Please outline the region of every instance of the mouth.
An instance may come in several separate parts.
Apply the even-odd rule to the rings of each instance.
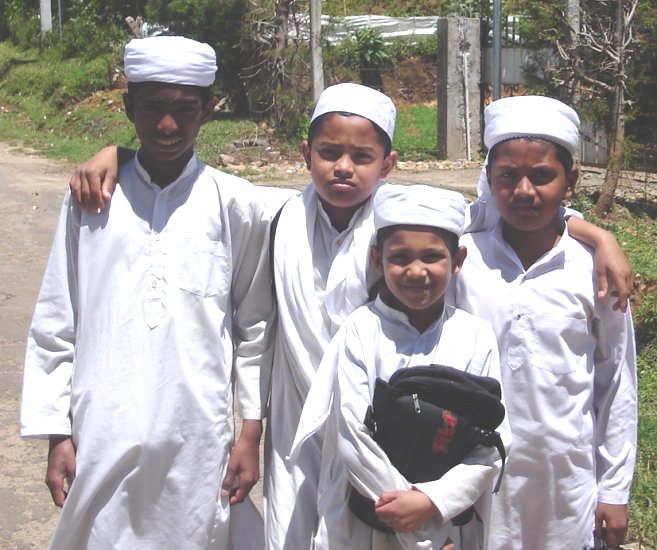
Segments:
[[[333,187],[349,187],[351,188],[356,187],[354,183],[350,180],[346,180],[334,179],[330,181],[329,180],[329,185]]]
[[[172,137],[168,138],[155,138],[154,141],[159,145],[165,147],[171,147],[176,145],[182,141],[182,139],[178,137]]]
[[[404,288],[409,292],[416,293],[428,291],[429,287],[425,285],[405,285]]]

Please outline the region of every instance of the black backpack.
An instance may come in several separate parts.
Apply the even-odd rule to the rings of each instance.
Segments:
[[[451,367],[432,365],[406,368],[395,372],[387,382],[377,377],[372,405],[368,409],[364,422],[372,436],[401,474],[411,483],[437,480],[449,470],[460,463],[470,451],[479,445],[496,447],[502,459],[502,468],[493,492],[499,491],[506,455],[500,435],[495,430],[504,419],[505,409],[501,401],[500,383],[494,378],[474,375]],[[378,519],[374,511],[374,502],[352,487],[349,504],[351,511],[362,521],[376,529],[388,533],[395,532]],[[473,512],[471,508],[451,520],[456,526],[469,522]]]

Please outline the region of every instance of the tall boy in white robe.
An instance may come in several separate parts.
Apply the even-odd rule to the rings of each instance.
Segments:
[[[611,297],[600,298],[596,291],[593,251],[571,237],[559,213],[561,202],[571,197],[579,173],[571,158],[577,147],[579,120],[573,109],[551,98],[529,96],[500,99],[485,109],[485,141],[489,151],[487,182],[501,220],[489,231],[467,235],[461,240],[468,248],[468,257],[456,282],[455,304],[490,321],[496,333],[500,351],[502,381],[514,443],[507,461],[504,483],[492,506],[490,550],[581,548],[603,540],[614,550],[623,542],[627,525],[627,506],[636,453],[637,397],[634,336],[630,312],[614,311]]]
[[[193,146],[200,128],[212,115],[214,103],[210,90],[217,67],[212,47],[180,37],[158,37],[130,41],[125,50],[125,70],[130,86],[124,97],[127,116],[134,124],[142,146],[134,159],[122,166],[111,210],[83,213],[67,193],[28,338],[21,418],[23,436],[50,438],[47,479],[55,504],[63,507],[50,548],[57,549],[261,549],[264,544],[261,519],[251,501],[241,503],[258,477],[258,451],[271,361],[273,308],[267,250],[269,219],[250,183],[210,168],[196,159]],[[239,439],[234,438],[233,392],[237,398],[243,423]],[[234,521],[241,512],[251,512],[246,531],[236,532]]]
[[[484,491],[490,490],[500,456],[495,449],[477,447],[462,462],[436,481],[412,484],[398,472],[364,426],[366,411],[371,402],[377,377],[387,380],[397,370],[414,366],[436,364],[445,365],[474,374],[499,378],[498,352],[492,327],[476,317],[444,304],[444,296],[451,279],[458,273],[467,252],[457,241],[463,230],[466,204],[461,194],[424,186],[404,186],[386,185],[379,190],[374,201],[374,220],[377,236],[372,252],[373,263],[385,282],[385,287],[375,301],[359,308],[347,318],[327,349],[305,405],[294,453],[302,450],[310,434],[326,425],[319,492],[320,523],[314,541],[313,549],[439,549],[451,539],[459,544],[459,531],[449,521],[474,504]],[[348,508],[350,486],[375,502],[376,516],[396,532],[392,535],[375,530],[359,520]],[[506,420],[499,429],[506,444],[510,442]]]

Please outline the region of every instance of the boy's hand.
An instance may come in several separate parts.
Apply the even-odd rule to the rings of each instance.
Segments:
[[[110,200],[114,190],[118,173],[119,160],[117,147],[111,146],[102,149],[87,161],[76,167],[69,183],[73,197],[82,210],[93,212],[101,211]]]
[[[628,301],[632,292],[633,277],[631,265],[613,235],[609,234],[604,245],[598,245],[595,254],[595,267],[598,284],[598,297],[605,297],[609,291],[609,278],[616,288],[612,293],[617,299],[613,306],[614,311],[619,309],[623,312],[627,311]]]
[[[627,505],[615,505],[602,503],[598,503],[595,513],[595,517],[594,540],[597,542],[605,539],[608,546],[611,550],[617,550],[624,541],[626,535],[628,524],[628,509]]]
[[[375,504],[375,511],[378,518],[398,533],[406,533],[419,530],[425,522],[431,518],[436,517],[442,520],[440,513],[431,500],[419,490],[413,489],[404,491],[393,491],[383,493]]]
[[[262,432],[262,422],[257,420],[244,420],[240,435],[231,452],[226,473],[221,489],[221,498],[228,498],[231,505],[242,502],[246,497],[259,478],[259,445]],[[238,480],[238,486],[234,486],[236,479]]]
[[[70,436],[60,435],[50,435],[49,440],[48,463],[45,481],[51,493],[52,498],[55,505],[61,508],[64,504],[65,499],[67,495],[66,486],[70,487],[75,477],[76,467],[76,451]]]

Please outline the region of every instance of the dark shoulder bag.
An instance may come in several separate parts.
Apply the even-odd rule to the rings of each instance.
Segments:
[[[498,491],[504,469],[506,455],[502,440],[496,429],[505,417],[505,410],[501,400],[500,384],[496,379],[471,374],[451,367],[432,365],[412,367],[395,372],[387,382],[377,377],[372,405],[368,409],[364,423],[375,440],[401,474],[411,483],[416,483],[437,480],[449,470],[460,463],[478,444],[496,448],[502,459],[502,468],[493,492]],[[378,530],[388,533],[395,532],[378,519],[374,511],[374,502],[352,487],[349,504],[351,510],[361,521]],[[473,512],[472,507],[451,520],[456,526],[469,522]]]

